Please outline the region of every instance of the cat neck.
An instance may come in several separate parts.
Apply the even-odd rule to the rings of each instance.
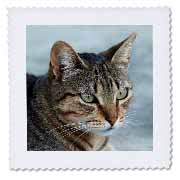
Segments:
[[[89,132],[87,134],[87,131],[79,130],[73,133],[70,133],[70,135],[64,135],[64,139],[65,141],[64,143],[66,150],[71,150],[88,151],[98,151],[107,150],[111,150],[111,149],[108,143],[109,139],[110,138],[102,136]],[[68,132],[70,131],[68,130],[67,130]]]

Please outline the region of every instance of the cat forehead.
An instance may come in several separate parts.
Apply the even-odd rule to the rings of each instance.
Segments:
[[[79,54],[81,58],[87,60],[91,67],[90,69],[80,68],[71,68],[67,71],[64,72],[63,76],[63,80],[65,83],[67,88],[74,89],[77,91],[81,92],[85,92],[94,93],[95,90],[97,86],[97,84],[101,84],[102,85],[104,90],[108,90],[114,83],[118,86],[118,88],[123,86],[125,81],[128,80],[127,72],[127,68],[120,68],[115,66],[117,65],[111,65],[113,64],[107,62],[105,58],[103,56],[92,53],[81,53],[83,54]]]
[[[110,84],[115,83],[118,85],[116,86],[123,86],[128,79],[127,72],[123,69],[119,69],[113,66],[109,66],[108,64],[102,63],[96,63],[94,64],[93,64],[91,69],[90,70],[84,69],[71,69],[71,70],[64,73],[63,80],[68,86],[72,86],[72,88],[78,89],[91,91],[95,89],[93,88],[96,87],[97,83],[100,83],[104,88],[105,89],[112,85]]]
[[[111,73],[106,69],[107,67],[102,64],[100,65],[94,65],[94,67],[92,71],[86,72],[81,73],[77,76],[69,79],[69,82],[73,88],[76,87],[76,90],[82,93],[96,93],[97,90],[100,86],[102,90],[102,91],[107,92],[108,94],[108,92],[112,93],[114,91],[114,87],[116,89],[122,87],[126,87],[128,83],[128,79],[126,78],[122,75],[122,76],[119,74],[115,76],[113,77]],[[117,78],[115,77],[117,76]]]

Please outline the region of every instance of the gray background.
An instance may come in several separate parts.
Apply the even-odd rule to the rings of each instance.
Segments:
[[[134,84],[134,101],[129,110],[124,124],[111,138],[112,143],[115,147],[116,150],[125,150],[144,151],[153,149],[153,90],[152,61],[153,63],[152,54],[152,26],[81,26],[41,26],[33,25],[31,26],[27,26],[27,39],[26,43],[27,65],[27,72],[39,75],[46,73],[48,69],[50,49],[54,42],[60,40],[66,41],[70,44],[79,52],[99,52],[108,48],[126,38],[131,32],[137,32],[138,36],[133,46],[131,62],[129,68],[129,75]]]

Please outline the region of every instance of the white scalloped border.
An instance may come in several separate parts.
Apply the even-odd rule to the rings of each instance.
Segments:
[[[35,172],[42,171],[119,171],[126,170],[124,171],[131,170],[147,170],[145,171],[152,170],[170,170],[172,166],[173,156],[173,86],[172,75],[173,77],[172,70],[172,12],[170,7],[166,6],[158,6],[144,7],[146,6],[140,7],[137,6],[133,7],[125,7],[127,6],[121,7],[93,7],[89,6],[85,7],[84,6],[70,7],[69,6],[65,7],[52,7],[54,6],[46,7],[37,7],[33,6],[29,7],[19,7],[13,6],[11,7],[7,7],[7,17],[8,21],[7,32],[8,55],[8,71],[9,83],[8,81],[9,87],[9,110],[10,120],[11,118],[11,111],[13,107],[11,103],[12,99],[11,94],[11,84],[13,80],[11,77],[13,75],[10,73],[14,72],[11,70],[13,69],[12,64],[10,61],[10,51],[9,30],[8,28],[10,23],[8,13],[8,9],[14,9],[12,8],[18,9],[16,8],[23,9],[30,9],[34,8],[36,9],[40,9],[69,8],[67,9],[71,8],[82,9],[80,8],[87,9],[123,9],[134,9],[139,8],[137,9],[164,8],[168,8],[169,10],[169,78],[170,82],[169,86],[170,96],[170,105],[169,103],[170,109],[170,125],[169,123],[170,129],[170,141],[169,148],[170,146],[169,157],[169,166],[168,168],[164,167],[161,168],[157,167],[139,168],[141,167],[127,168],[10,168],[10,170],[18,172],[19,171],[37,171]],[[12,122],[9,120],[9,149],[9,165],[11,160],[10,153],[10,144],[13,139],[11,135]]]
[[[172,67],[172,12],[170,8],[169,9],[169,73],[170,85],[169,83],[170,91],[169,89],[170,93],[170,106],[169,104],[170,108],[170,146],[169,144],[170,148],[170,160],[169,158],[170,162],[169,170],[172,166],[173,154],[173,83],[172,76],[173,78]]]

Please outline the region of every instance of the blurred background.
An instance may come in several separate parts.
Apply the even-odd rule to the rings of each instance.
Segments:
[[[132,51],[131,62],[129,68],[129,75],[131,81],[132,79],[134,86],[134,101],[130,107],[124,124],[110,139],[116,150],[131,151],[153,151],[153,61],[152,42],[153,44],[152,35],[152,26],[146,25],[134,25],[130,26],[122,25],[105,25],[101,26],[87,25],[89,26],[77,25],[69,26],[65,25],[49,26],[30,25],[26,27],[26,40],[27,72],[37,75],[42,75],[48,71],[50,49],[54,43],[59,40],[67,41],[77,52],[100,52],[118,43],[126,38],[131,32],[137,32],[138,36],[133,45]]]

